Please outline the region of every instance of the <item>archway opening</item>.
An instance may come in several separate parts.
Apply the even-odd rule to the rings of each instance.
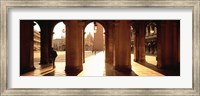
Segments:
[[[83,72],[79,74],[81,75],[92,76],[99,76],[103,75],[103,73],[105,69],[105,30],[103,25],[99,22],[94,21],[87,24],[84,30],[84,45],[83,43],[84,49],[84,58],[85,62],[83,66]]]
[[[87,25],[85,28],[84,33],[85,31],[84,38],[84,44],[85,60],[88,56],[89,57],[93,55],[94,56],[99,53],[102,52],[104,52],[105,48],[105,30],[104,28],[100,23],[96,22],[92,22],[88,24]]]
[[[34,54],[33,58],[34,56],[33,64],[34,62],[34,67],[37,68],[35,69],[40,68],[39,62],[40,64],[40,56],[41,58],[40,51],[40,47],[41,49],[40,42],[41,42],[40,35],[41,29],[39,25],[36,21],[32,22],[34,23],[33,30],[34,35],[33,39],[34,43],[34,48],[33,46],[34,50],[33,48],[34,52],[33,56]]]
[[[155,22],[151,22],[147,24],[146,27],[145,42],[145,54],[146,62],[153,65],[157,66],[157,59],[156,61],[157,55],[157,29],[156,24]]]
[[[58,64],[58,63],[62,63],[66,61],[66,50],[65,52],[66,48],[66,42],[65,44],[66,40],[66,34],[65,36],[66,32],[66,27],[64,23],[62,22],[58,22],[54,27],[53,31],[52,40],[52,48],[57,52],[57,56],[55,60],[55,66],[59,65]]]

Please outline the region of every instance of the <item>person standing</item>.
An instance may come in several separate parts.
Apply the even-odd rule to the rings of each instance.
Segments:
[[[50,57],[51,59],[53,64],[53,68],[55,68],[55,60],[57,56],[57,53],[52,47],[50,53]]]

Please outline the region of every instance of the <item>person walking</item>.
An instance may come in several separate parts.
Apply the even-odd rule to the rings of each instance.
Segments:
[[[53,68],[55,68],[55,60],[57,56],[57,53],[52,47],[50,53],[50,57],[51,59],[53,64]]]

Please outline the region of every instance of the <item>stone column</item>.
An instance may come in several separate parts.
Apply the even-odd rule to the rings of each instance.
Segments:
[[[118,20],[120,21],[116,21],[115,27],[114,38],[115,36],[114,41],[114,66],[116,70],[122,71],[126,71],[130,72],[131,70],[131,40],[130,36],[131,34],[130,25],[129,21],[123,20]]]
[[[53,42],[52,44],[53,40],[53,30],[54,26],[53,25],[53,21],[51,20],[49,21],[48,22],[48,27],[47,25],[48,29],[47,33],[48,37],[47,35],[48,47],[48,59],[49,61],[47,62],[52,63],[51,59],[50,58],[50,51],[52,47]],[[61,49],[62,49],[62,48],[61,47]]]
[[[82,44],[83,42],[83,31],[82,33],[83,27],[81,26],[83,26],[82,22],[77,20],[68,20],[63,22],[66,24],[66,28],[68,31],[66,37],[66,64],[65,71],[68,73],[81,72],[83,69],[83,65],[82,67],[83,61],[83,48],[82,50],[83,46]]]
[[[48,29],[48,36],[49,34],[48,38],[49,36],[48,40],[49,44],[47,45],[49,45],[49,49],[50,49],[54,46],[52,45],[53,43],[53,33],[54,35],[53,31],[53,27],[55,26],[52,26],[52,22],[48,22],[50,23],[48,27],[49,31]]]
[[[108,26],[105,30],[105,62],[109,64],[113,64],[113,38],[114,26],[113,21],[109,21],[108,24]]]
[[[161,23],[161,21],[157,21],[157,66],[158,68],[162,68],[163,64],[162,66],[162,60],[163,62],[162,58],[163,60],[162,54],[164,54],[164,52],[162,52],[161,48],[163,48],[161,44],[163,42],[164,42],[162,38],[164,38],[163,32],[162,34],[161,32],[162,30],[160,29],[165,27],[164,23]]]
[[[34,60],[33,62],[33,44],[34,46],[33,38],[34,34],[33,32],[33,28],[34,24],[33,21],[29,20],[20,20],[20,74],[27,73],[25,72],[33,71],[35,68],[33,64]]]
[[[139,63],[144,64],[146,62],[145,57],[145,34],[146,30],[145,21],[140,20],[138,21],[134,21],[134,22],[136,26],[135,42],[134,51],[134,61]]]
[[[41,49],[40,50],[42,51],[40,52],[41,54],[40,64],[43,65],[50,63],[49,62],[49,53],[48,55],[49,51],[49,43],[48,38],[49,40],[49,34],[51,33],[48,33],[48,29],[49,31],[48,26],[49,25],[47,21],[43,20],[45,21],[42,20],[40,21],[38,21],[39,26],[40,24],[41,30]]]
[[[180,36],[180,21],[178,20],[164,20],[162,21],[161,21],[158,27],[158,46],[157,50],[158,58],[158,62],[157,67],[160,68],[172,69],[176,68],[180,69],[180,40],[179,42]]]

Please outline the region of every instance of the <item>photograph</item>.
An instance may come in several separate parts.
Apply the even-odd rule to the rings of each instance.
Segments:
[[[0,20],[0,70],[0,96],[91,96],[96,96],[100,95],[105,96],[200,96],[199,70],[200,56],[200,0],[148,0],[144,1],[138,0],[51,0],[31,0],[27,1],[21,0],[0,0],[1,11]]]
[[[180,76],[180,20],[20,20],[20,76]]]

